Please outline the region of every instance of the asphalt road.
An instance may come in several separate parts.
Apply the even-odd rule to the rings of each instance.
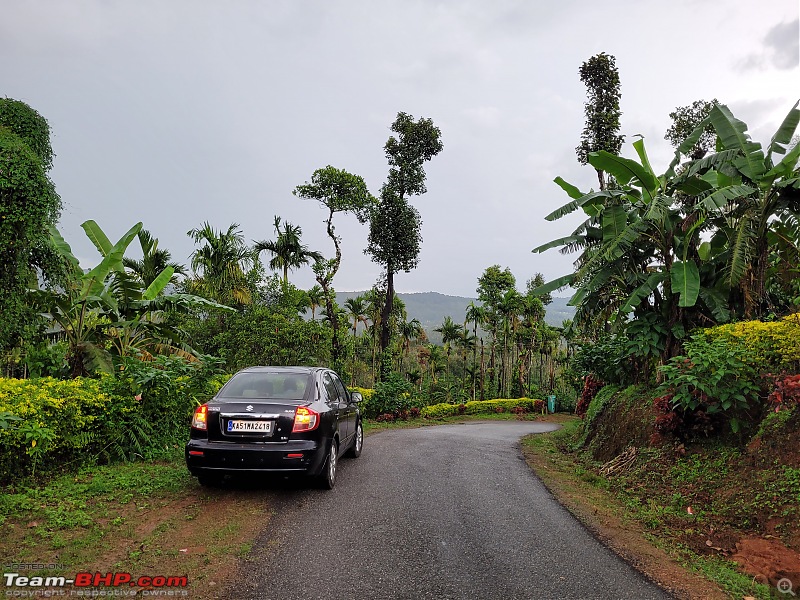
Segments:
[[[299,599],[559,599],[670,598],[668,594],[649,582],[600,543],[555,501],[523,461],[518,441],[523,435],[556,429],[552,424],[509,421],[391,430],[367,437],[361,458],[341,460],[336,487],[331,493],[288,484],[270,489],[276,499],[275,515],[243,566],[236,584],[226,592],[230,598]]]

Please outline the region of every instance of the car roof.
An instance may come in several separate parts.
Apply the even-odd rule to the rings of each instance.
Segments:
[[[282,373],[288,373],[309,374],[320,371],[327,370],[321,367],[291,366],[253,366],[241,370],[238,372],[259,372]]]

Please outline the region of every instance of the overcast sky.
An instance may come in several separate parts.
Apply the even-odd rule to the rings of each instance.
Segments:
[[[540,256],[530,252],[536,245],[570,233],[577,220],[544,221],[544,216],[569,199],[552,181],[558,174],[586,191],[597,182],[592,168],[579,166],[574,155],[584,123],[585,89],[577,74],[581,63],[600,51],[615,55],[622,83],[622,132],[625,136],[643,135],[655,169],[663,173],[673,153],[663,136],[670,123],[668,112],[699,99],[717,98],[748,124],[755,140],[765,143],[800,96],[798,0],[671,1],[567,0],[546,3],[522,0],[285,1],[125,0],[3,0],[0,28],[0,95],[28,102],[50,122],[56,159],[51,175],[64,203],[60,229],[86,268],[99,259],[79,224],[94,218],[114,240],[140,220],[178,260],[186,262],[195,245],[185,233],[207,221],[217,230],[238,222],[247,240],[274,239],[274,214],[302,227],[305,243],[329,256],[334,252],[324,226],[325,211],[312,201],[294,198],[291,190],[327,164],[359,174],[377,195],[388,168],[383,148],[398,110],[431,119],[441,130],[444,150],[428,164],[428,194],[413,200],[424,221],[420,267],[395,279],[398,292],[433,291],[474,297],[477,277],[492,263],[511,268],[521,289],[536,271],[549,279],[570,272],[573,258],[552,250]],[[343,238],[343,265],[333,284],[341,291],[369,289],[381,272],[363,253],[368,229],[349,215],[336,215],[335,226]],[[289,276],[296,285],[306,288],[314,283],[309,267]]]

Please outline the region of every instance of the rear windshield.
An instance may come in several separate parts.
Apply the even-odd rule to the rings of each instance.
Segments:
[[[258,372],[243,372],[235,375],[230,380],[220,391],[216,396],[220,398],[237,399],[249,399],[253,398],[266,399],[283,399],[302,400],[310,380],[310,374]]]

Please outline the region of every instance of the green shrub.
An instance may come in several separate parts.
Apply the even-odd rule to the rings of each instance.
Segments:
[[[621,335],[603,336],[600,340],[584,344],[577,352],[572,361],[573,367],[579,377],[583,377],[592,374],[604,382],[625,385],[632,383],[635,379],[634,366],[631,360],[631,351],[627,338]]]
[[[368,404],[362,409],[368,418],[376,417],[381,415],[388,414],[399,416],[403,413],[407,413],[418,405],[412,394],[413,386],[401,375],[397,373],[390,373],[385,379],[377,384]]]
[[[754,364],[764,372],[771,370],[786,371],[792,373],[800,372],[800,312],[773,322],[749,321],[723,325],[703,330],[703,335],[710,341],[718,341],[727,347],[740,349],[746,352]]]
[[[181,359],[162,357],[150,363],[129,359],[118,376],[103,374],[98,379],[80,378],[64,381],[47,377],[27,380],[0,379],[0,443],[0,481],[7,481],[44,471],[77,468],[88,462],[132,459],[136,456],[154,458],[171,452],[187,438],[189,420],[194,407],[212,397],[229,376],[217,374],[215,362],[189,363]]]
[[[6,481],[15,477],[35,472],[37,468],[52,468],[65,463],[85,461],[97,452],[111,427],[118,426],[126,420],[127,414],[136,410],[136,401],[132,395],[127,398],[112,398],[103,390],[103,380],[79,379],[64,381],[49,378],[30,380],[0,379],[0,413],[10,413],[20,420],[0,431],[0,480]]]
[[[658,392],[672,397],[673,405],[687,412],[702,411],[709,414],[722,413],[729,415],[732,429],[737,432],[740,424],[739,416],[756,403],[760,391],[757,358],[747,345],[734,343],[724,337],[709,337],[701,333],[695,335],[685,345],[686,356],[675,357],[660,369],[664,378]]]
[[[351,387],[347,388],[352,392],[356,392],[360,393],[363,399],[361,403],[359,403],[359,408],[362,414],[362,415],[366,416],[372,414],[371,405],[372,399],[374,394],[374,390],[369,388]]]
[[[543,401],[538,399],[522,398],[518,399],[498,399],[482,401],[470,401],[460,405],[446,403],[431,405],[421,409],[421,417],[435,419],[464,414],[492,414],[502,408],[501,412],[514,412],[514,408],[522,408],[526,412],[541,412],[545,405]]]

